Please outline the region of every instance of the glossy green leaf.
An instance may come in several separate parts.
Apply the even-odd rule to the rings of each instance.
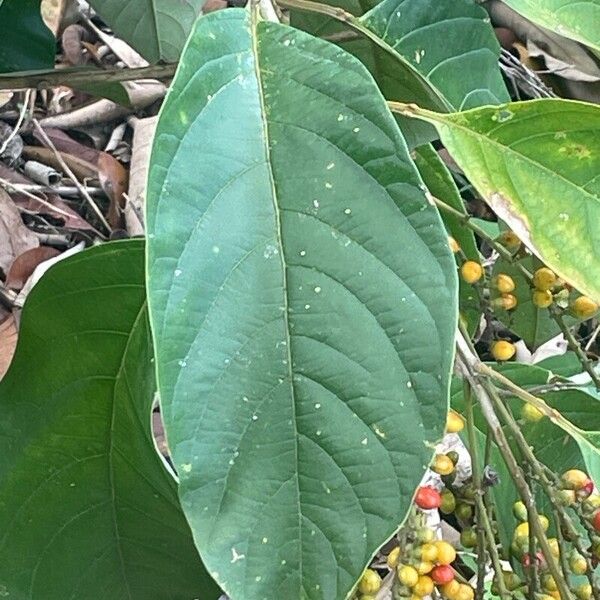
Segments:
[[[600,222],[600,153],[597,148],[600,132],[600,107],[580,102],[554,99],[542,99],[496,107],[486,107],[449,115],[434,113],[408,106],[399,106],[402,114],[416,116],[436,125],[443,142],[459,165],[498,216],[506,222],[535,254],[562,277],[582,292],[600,301],[600,232],[593,224]]]
[[[416,103],[425,108],[446,112],[463,110],[477,106],[502,103],[510,100],[497,64],[500,49],[486,12],[472,0],[383,0],[359,18],[358,23],[381,40],[379,44],[363,39],[343,43],[345,48],[360,58],[373,74],[385,97],[390,100]],[[434,130],[403,121],[402,128],[412,147],[436,138]],[[317,20],[312,15],[312,20],[298,25],[314,28]],[[332,5],[341,5],[351,12],[353,7],[331,0]],[[324,27],[319,29],[319,36],[330,30]]]
[[[431,194],[457,210],[464,212],[465,208],[458,189],[450,173],[436,151],[429,143],[414,150],[414,157],[415,163],[424,182]],[[481,258],[475,240],[474,233],[457,218],[448,213],[440,213],[448,232],[458,243],[463,252],[456,257],[459,265],[463,260],[462,256],[479,262]],[[459,305],[461,317],[465,320],[468,329],[472,334],[477,330],[481,317],[481,303],[476,288],[459,279]]]
[[[161,60],[169,62],[177,61],[195,20],[200,13],[205,0],[88,0],[90,4],[121,38],[128,43],[150,62],[154,63]]]
[[[441,220],[424,195],[420,179],[393,118],[367,70],[355,58],[331,44],[286,26],[260,21],[254,13],[233,9],[210,14],[198,21],[161,114],[152,154],[148,193],[148,286],[161,398],[172,455],[180,477],[180,497],[205,563],[232,600],[272,598],[345,599],[368,561],[405,518],[415,489],[432,456],[431,444],[443,435],[456,320],[456,272]]]
[[[151,407],[155,390],[143,279],[143,245],[139,242],[120,242],[94,248],[59,263],[44,276],[31,293],[24,308],[17,351],[10,369],[0,384],[0,554],[0,595],[10,598],[37,600],[90,600],[192,598],[214,600],[220,595],[201,565],[178,501],[175,483],[156,452],[151,432]]]
[[[563,36],[582,42],[600,52],[600,0],[505,0],[506,4],[532,21]]]
[[[40,9],[41,0],[7,0],[0,4],[0,73],[26,70],[51,68],[53,66],[56,47],[56,41],[52,33],[42,20]]]

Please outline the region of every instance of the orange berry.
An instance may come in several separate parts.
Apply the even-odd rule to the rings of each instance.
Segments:
[[[536,289],[543,291],[550,290],[556,284],[558,279],[555,273],[550,269],[546,267],[543,267],[536,270],[533,276],[533,283]]]
[[[482,278],[483,274],[483,267],[477,262],[469,260],[464,263],[463,264],[460,269],[461,275],[464,281],[470,284],[473,284],[477,282]]]
[[[500,361],[506,361],[510,359],[515,355],[516,351],[515,345],[511,342],[504,340],[500,340],[493,343],[491,347],[491,353],[495,360]]]
[[[461,431],[464,427],[464,421],[462,417],[454,410],[450,410],[448,414],[446,426],[446,433],[457,433]]]
[[[502,294],[507,294],[514,291],[515,287],[515,283],[513,279],[508,274],[501,273],[494,277],[492,281],[492,285]]]
[[[535,289],[532,294],[532,301],[535,306],[539,308],[548,308],[553,302],[553,296],[550,290],[539,290]]]
[[[588,319],[595,315],[599,309],[599,305],[589,297],[585,296],[580,296],[571,303],[570,308],[571,313],[577,318],[584,320]]]

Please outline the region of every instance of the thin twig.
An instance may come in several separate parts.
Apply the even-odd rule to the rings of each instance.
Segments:
[[[483,598],[483,591],[486,555],[484,549],[484,535],[487,540],[488,550],[493,566],[498,587],[501,598],[509,598],[510,596],[504,581],[500,560],[496,546],[496,541],[482,496],[482,485],[478,452],[478,447],[475,435],[474,418],[471,391],[469,385],[465,380],[466,422],[470,449],[473,481],[476,492],[475,498],[477,523],[478,523],[477,536],[477,563],[478,567],[477,586],[477,598]]]
[[[506,464],[521,498],[527,508],[528,518],[540,545],[541,550],[563,600],[573,600],[573,597],[554,558],[540,521],[532,492],[527,484],[523,471],[515,458],[495,411],[490,392],[494,389],[485,379],[481,383],[476,376],[480,360],[470,347],[464,335],[460,332],[457,339],[458,360],[464,375],[468,380],[479,401],[483,414],[487,421],[498,448]]]
[[[24,121],[26,115],[29,108],[29,99],[31,95],[31,90],[27,90],[25,93],[25,96],[18,120],[15,126],[9,135],[0,147],[0,156],[2,156],[6,150],[11,141],[15,138],[19,131]]]
[[[88,203],[108,232],[112,234],[112,230],[106,219],[85,187],[78,180],[62,156],[39,123],[35,118],[32,121],[35,128],[42,138],[44,142],[52,151],[64,172],[71,180],[77,188],[82,196]]]

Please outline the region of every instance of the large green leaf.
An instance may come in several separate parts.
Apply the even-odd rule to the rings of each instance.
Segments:
[[[174,481],[164,468],[153,444],[150,422],[154,388],[151,345],[143,284],[143,245],[138,242],[121,242],[94,248],[58,264],[36,285],[25,306],[17,351],[12,366],[0,385],[0,570],[0,595],[21,600],[90,600],[191,598],[216,599],[219,591],[203,569],[178,502]]]
[[[203,557],[214,577],[234,600],[266,598],[345,599],[369,559],[405,518],[415,489],[431,457],[432,445],[443,434],[456,319],[456,271],[439,215],[427,201],[399,130],[367,70],[354,58],[333,45],[283,25],[261,22],[255,14],[234,9],[211,14],[197,22],[160,118],[152,154],[148,194],[148,286],[161,398],[169,441],[180,480],[180,497]]]
[[[504,0],[508,5],[529,19],[561,35],[580,41],[600,52],[600,0]]]
[[[54,62],[56,40],[42,19],[40,9],[41,0],[6,0],[0,4],[0,73],[25,70],[52,68]]]
[[[453,157],[495,212],[514,229],[530,249],[565,279],[581,291],[600,301],[600,229],[594,225],[600,221],[600,156],[597,139],[600,134],[600,107],[580,102],[554,99],[514,103],[500,107],[486,107],[449,115],[435,113],[404,105],[396,107],[402,114],[415,116],[435,124],[443,141]]]
[[[424,182],[431,194],[457,210],[464,213],[465,209],[461,196],[452,176],[435,150],[429,143],[414,150],[414,157],[415,163]],[[461,262],[463,254],[466,258],[479,262],[481,259],[473,232],[456,217],[447,213],[442,213],[442,218],[449,233],[458,243],[462,251],[457,257],[457,261]],[[460,279],[459,284],[459,304],[461,317],[466,322],[469,332],[474,333],[479,325],[482,311],[481,304],[476,288]]]
[[[358,56],[374,75],[385,97],[390,100],[413,102],[425,108],[446,112],[458,111],[482,105],[503,103],[510,100],[497,64],[500,49],[486,12],[472,0],[385,0],[360,17],[359,24],[380,39],[382,43],[375,43],[364,38],[344,43],[344,48]],[[412,147],[436,138],[434,130],[403,121],[402,128]],[[293,15],[299,25],[313,31],[319,24],[313,15],[306,17]],[[326,23],[318,29],[320,36],[330,30],[331,26]],[[332,5],[342,5],[351,12],[353,7],[334,0],[329,0]]]
[[[167,61],[177,61],[184,46],[189,33],[195,20],[200,13],[205,0],[89,0],[89,3],[113,29],[117,35],[121,37],[150,62]]]

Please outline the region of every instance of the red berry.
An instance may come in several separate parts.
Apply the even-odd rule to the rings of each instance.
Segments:
[[[600,532],[600,511],[596,512],[592,520],[592,522],[594,529],[598,532]]]
[[[535,559],[536,566],[540,567],[545,564],[545,560],[542,552],[537,552]],[[529,553],[526,553],[522,559],[522,564],[525,568],[532,566],[532,561]]]
[[[594,484],[591,479],[587,479],[583,484],[576,492],[577,497],[581,499],[585,499],[591,495],[594,489]]]
[[[441,504],[441,495],[435,488],[428,486],[425,486],[418,488],[415,498],[415,502],[418,507],[422,509],[433,509],[438,508]]]
[[[438,565],[432,569],[429,575],[433,580],[436,585],[443,585],[448,583],[453,580],[455,576],[454,571],[450,566],[446,565]]]

